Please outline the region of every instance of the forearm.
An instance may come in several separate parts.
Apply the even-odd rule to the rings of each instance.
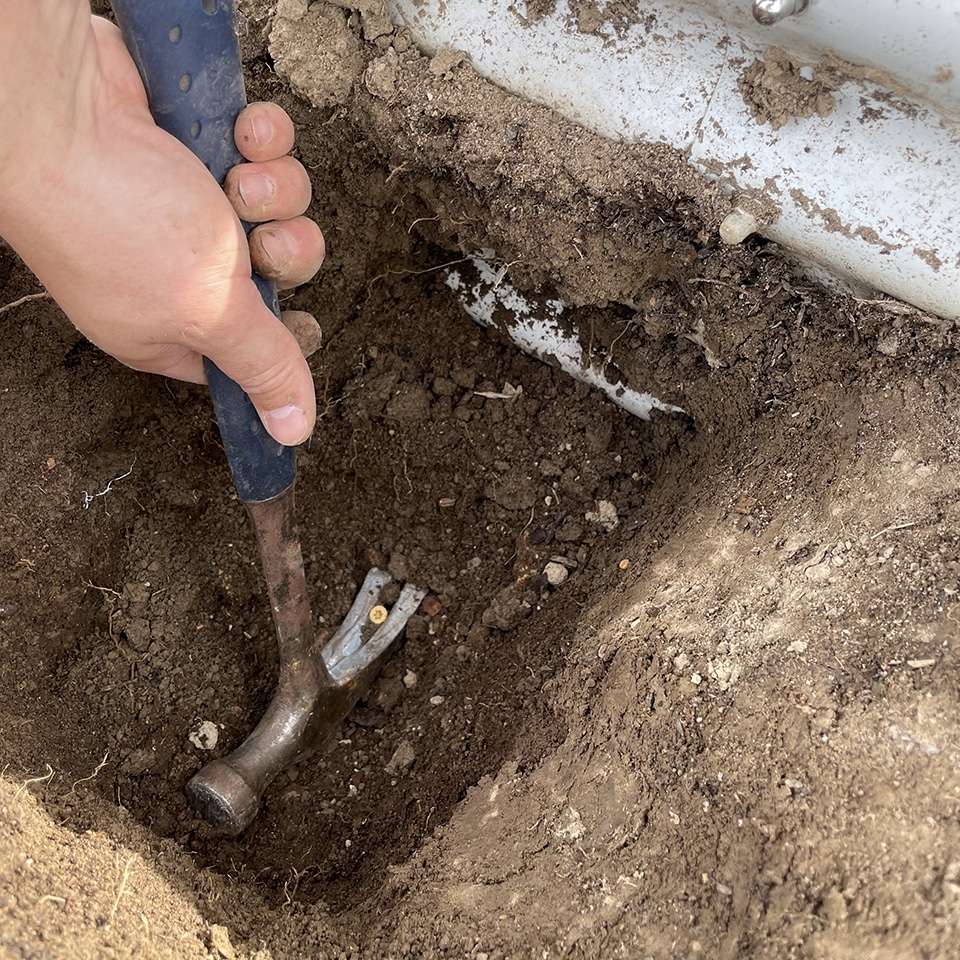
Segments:
[[[78,130],[89,128],[93,108],[92,97],[97,57],[92,35],[89,0],[0,0],[0,119],[0,218],[12,216],[11,208],[26,191],[31,191],[62,163],[74,144]]]
[[[0,0],[0,22],[4,23],[0,37],[0,111],[16,106],[17,96],[42,94],[49,90],[68,90],[71,79],[77,76],[87,54],[91,12],[88,0]]]

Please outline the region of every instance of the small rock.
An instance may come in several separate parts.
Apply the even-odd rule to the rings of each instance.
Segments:
[[[548,583],[553,586],[558,586],[567,580],[569,576],[569,572],[565,566],[559,563],[553,562],[548,562],[545,566],[543,572],[546,577]]]
[[[833,571],[830,562],[821,562],[821,563],[810,565],[804,569],[804,575],[808,580],[821,581],[828,579],[831,575]]]
[[[597,502],[597,511],[587,511],[584,518],[588,521],[599,525],[609,532],[617,526],[618,522],[617,508],[611,501],[602,500]]]
[[[404,675],[402,682],[407,689],[412,689],[417,685],[418,677],[415,672],[408,670]]]
[[[680,674],[684,672],[686,667],[691,664],[691,660],[687,654],[682,651],[673,658],[672,663],[675,673]]]
[[[482,625],[486,627],[494,627],[500,630],[509,630],[514,628],[526,617],[532,613],[536,596],[516,584],[512,584],[500,591],[482,615],[481,620]]]
[[[431,697],[429,702],[434,706],[442,705],[445,701],[445,697],[440,695],[436,695],[438,696]]]
[[[236,953],[232,945],[227,928],[221,925],[213,924],[210,928],[210,945],[212,950],[217,954],[227,960],[234,960]]]
[[[438,616],[442,609],[442,605],[439,599],[435,596],[431,594],[423,598],[421,604],[421,608],[428,617],[433,617]]]
[[[217,725],[211,721],[201,721],[196,729],[190,732],[189,739],[192,744],[199,749],[204,750],[211,750],[215,748],[218,742],[219,732]]]
[[[295,337],[304,358],[309,358],[321,347],[323,338],[321,328],[313,316],[305,311],[293,310],[284,310],[282,323]]]
[[[415,761],[415,751],[411,742],[405,739],[400,742],[400,743],[390,760],[384,768],[387,774],[393,776],[397,776],[406,774],[412,766]]]

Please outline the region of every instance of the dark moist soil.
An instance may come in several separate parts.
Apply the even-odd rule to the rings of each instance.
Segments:
[[[455,56],[421,58],[402,32],[383,31],[374,8],[251,3],[245,43],[251,97],[278,99],[294,116],[330,253],[320,276],[289,301],[318,315],[325,342],[311,361],[323,409],[312,448],[299,453],[298,510],[313,606],[321,631],[337,625],[372,563],[431,591],[371,690],[330,745],[271,784],[256,822],[237,839],[218,838],[187,807],[181,788],[206,761],[238,745],[262,713],[275,683],[276,651],[251,528],[233,490],[204,390],[122,370],[73,331],[41,291],[10,250],[0,251],[0,301],[9,333],[1,378],[6,436],[0,476],[0,956],[21,957],[632,957],[953,957],[960,932],[960,722],[957,651],[960,533],[956,325],[891,302],[832,297],[790,275],[777,249],[758,240],[726,249],[715,234],[726,202],[665,150],[611,145],[481,81]],[[498,251],[507,281],[532,296],[563,295],[588,357],[687,412],[644,422],[469,320],[445,280],[447,267],[483,246]],[[202,722],[219,734],[213,750],[197,745]],[[558,585],[543,574],[551,560],[569,573]]]

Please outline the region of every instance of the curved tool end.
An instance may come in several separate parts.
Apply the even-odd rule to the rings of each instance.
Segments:
[[[259,807],[259,796],[236,770],[223,760],[214,760],[203,767],[186,785],[185,792],[190,805],[210,826],[222,833],[233,836],[239,834],[255,817]]]

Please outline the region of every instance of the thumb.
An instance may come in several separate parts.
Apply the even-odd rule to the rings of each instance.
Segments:
[[[204,353],[247,394],[270,435],[281,444],[294,445],[305,441],[313,430],[316,417],[316,402],[312,376],[295,337],[264,304],[254,284],[249,280],[249,288],[238,298],[231,316],[230,328],[219,335],[211,335],[203,349]]]

